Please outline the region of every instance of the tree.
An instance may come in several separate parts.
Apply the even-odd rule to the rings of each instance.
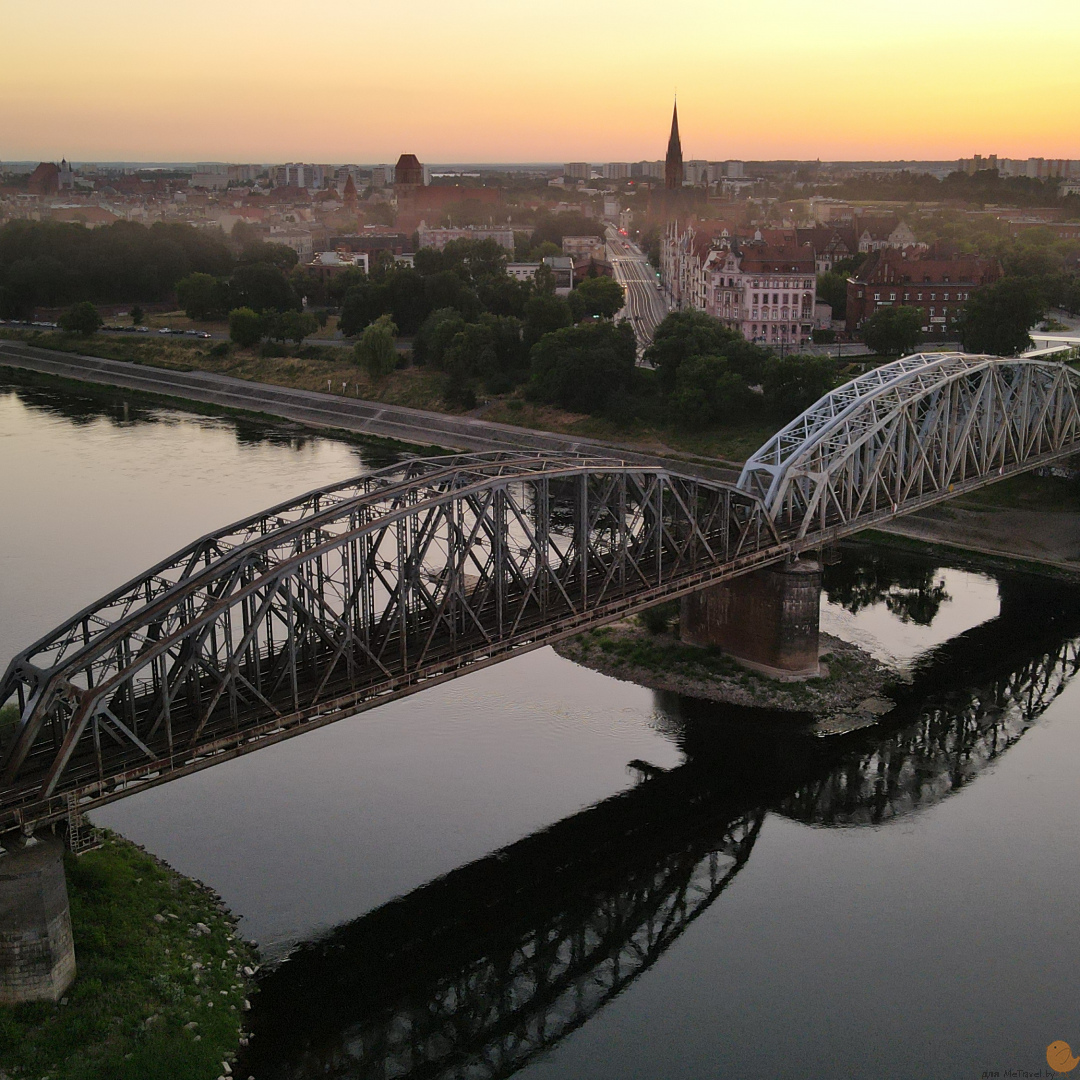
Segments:
[[[791,355],[780,360],[772,358],[767,366],[763,386],[764,401],[767,410],[778,422],[788,422],[834,388],[836,381],[836,364],[830,357]]]
[[[379,379],[391,373],[397,365],[397,354],[395,345],[398,329],[389,315],[382,315],[365,329],[355,347],[357,361],[373,379]]]
[[[675,390],[679,366],[691,356],[723,356],[728,359],[731,369],[752,385],[760,381],[768,352],[760,347],[747,342],[737,332],[724,327],[720,320],[699,311],[691,309],[669,313],[656,329],[652,343],[644,355],[645,360],[657,369],[662,392],[667,396]]]
[[[1046,309],[1044,298],[1034,282],[1025,278],[1007,277],[996,284],[984,287],[973,293],[965,305],[960,322],[960,334],[964,351],[1002,356],[1014,355],[1030,345],[1029,329],[1044,316]]]
[[[672,419],[676,424],[698,429],[718,424],[730,423],[753,413],[758,404],[757,396],[751,391],[742,377],[731,370],[726,358],[711,356],[689,357],[681,364],[677,373],[675,390],[670,401]]]
[[[314,315],[306,312],[299,312],[290,310],[273,316],[269,323],[269,336],[275,340],[284,341],[293,341],[298,345],[302,344],[304,338],[315,332],[318,326],[318,322]]]
[[[144,312],[142,307],[136,304],[131,310],[131,316],[132,324],[136,326],[141,325],[144,319]]]
[[[387,313],[387,296],[384,284],[365,279],[350,288],[344,295],[338,327],[345,336],[353,336],[360,332],[382,314]]]
[[[923,339],[922,328],[924,318],[923,309],[906,306],[880,308],[863,326],[863,335],[866,345],[878,354],[891,355],[903,355],[913,352]]]
[[[817,298],[831,306],[834,319],[843,319],[846,315],[847,279],[845,275],[833,270],[819,275],[817,279]]]
[[[617,325],[608,321],[567,327],[547,334],[530,349],[531,372],[529,393],[533,398],[578,412],[601,413],[613,395],[629,391],[635,371],[636,344],[632,328],[625,321]]]
[[[188,317],[197,321],[205,321],[223,318],[230,309],[229,285],[227,281],[204,273],[194,273],[178,281],[176,287],[178,300]]]
[[[592,277],[584,280],[573,290],[568,299],[571,308],[578,320],[587,317],[613,318],[624,305],[625,292],[622,285],[613,279],[605,277]]]
[[[406,267],[400,267],[388,272],[383,283],[384,297],[388,312],[399,328],[401,333],[414,334],[432,308],[426,296],[425,282],[422,276],[413,269]]]
[[[430,310],[447,307],[453,307],[460,311],[467,320],[472,321],[480,314],[481,306],[478,296],[461,274],[454,270],[444,270],[424,279],[425,290]]]
[[[229,327],[230,339],[235,343],[243,347],[253,346],[259,342],[263,335],[263,319],[257,312],[247,306],[232,310],[229,314]]]
[[[238,266],[231,279],[231,298],[234,305],[264,312],[272,311],[299,310],[301,306],[284,271],[274,264],[267,262],[257,262]]]
[[[441,371],[444,366],[444,354],[456,335],[467,325],[458,310],[451,308],[441,308],[431,313],[421,325],[414,339],[412,354],[414,362],[419,365],[428,365]]]
[[[65,333],[88,337],[93,335],[103,325],[103,321],[94,305],[88,301],[82,301],[74,305],[64,312],[59,321],[60,327]]]
[[[571,310],[567,301],[552,294],[539,293],[529,298],[525,305],[524,332],[525,343],[530,348],[547,334],[572,325],[573,321]]]
[[[240,256],[240,263],[246,264],[266,263],[275,266],[284,271],[288,271],[297,265],[299,258],[298,253],[292,248],[284,244],[254,240],[244,246]]]

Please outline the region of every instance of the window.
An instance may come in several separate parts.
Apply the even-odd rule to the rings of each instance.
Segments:
[[[881,298],[881,294],[875,291],[874,296],[874,300],[879,302]]]
[[[949,293],[947,292],[943,294],[943,299],[946,301],[950,300],[949,299]]]
[[[910,293],[908,292],[904,292],[903,297],[904,301],[908,301],[910,298]]]
[[[920,291],[917,295],[917,299],[922,302],[923,297],[923,293]]]
[[[773,296],[773,304],[776,305],[779,303],[779,294],[774,293]]]
[[[931,291],[930,296],[930,300],[936,300],[936,293]]]
[[[896,295],[898,295],[894,292],[890,292],[889,296],[889,300],[891,301],[895,301],[896,299]]]
[[[755,293],[753,295],[752,303],[756,306],[759,302],[759,294]]]

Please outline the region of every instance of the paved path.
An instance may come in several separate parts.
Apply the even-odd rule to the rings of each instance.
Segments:
[[[631,464],[666,467],[685,474],[733,482],[739,475],[735,463],[690,461],[646,453],[623,445],[505,425],[466,416],[456,416],[311,391],[288,388],[199,371],[175,371],[121,361],[42,349],[15,342],[0,341],[0,365],[44,373],[76,380],[119,387],[280,417],[304,424],[332,428],[428,446],[471,451],[508,450],[534,450],[616,457]]]

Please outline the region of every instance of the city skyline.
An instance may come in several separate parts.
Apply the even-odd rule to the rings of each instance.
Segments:
[[[1080,11],[1067,0],[1030,0],[1021,22],[1006,0],[912,0],[899,20],[892,4],[822,0],[810,14],[793,0],[776,0],[766,24],[756,12],[722,10],[701,0],[684,0],[665,21],[639,0],[585,11],[562,0],[544,5],[468,0],[450,27],[438,6],[423,0],[405,10],[331,0],[303,17],[283,4],[195,0],[183,10],[117,0],[104,12],[62,0],[45,16],[26,0],[3,0],[8,42],[19,43],[0,70],[0,98],[6,122],[0,137],[0,160],[265,161],[393,161],[405,146],[427,161],[486,162],[655,159],[662,156],[677,88],[684,159],[951,160],[990,148],[1002,157],[1076,157],[1080,152],[1080,74],[1068,59],[1080,46]]]

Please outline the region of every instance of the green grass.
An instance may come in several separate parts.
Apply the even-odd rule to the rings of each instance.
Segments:
[[[1080,485],[1077,481],[1058,477],[1040,477],[1028,472],[1005,479],[977,491],[958,497],[952,504],[972,509],[1014,509],[1052,511],[1080,511]]]
[[[255,962],[251,949],[233,937],[230,923],[205,891],[119,837],[106,835],[104,846],[79,858],[67,857],[67,872],[78,976],[64,1003],[0,1007],[0,1073],[54,1080],[212,1080],[222,1074],[222,1061],[235,1055],[240,1034],[243,1002],[251,987],[238,969]],[[197,921],[211,928],[210,935],[191,936]]]

